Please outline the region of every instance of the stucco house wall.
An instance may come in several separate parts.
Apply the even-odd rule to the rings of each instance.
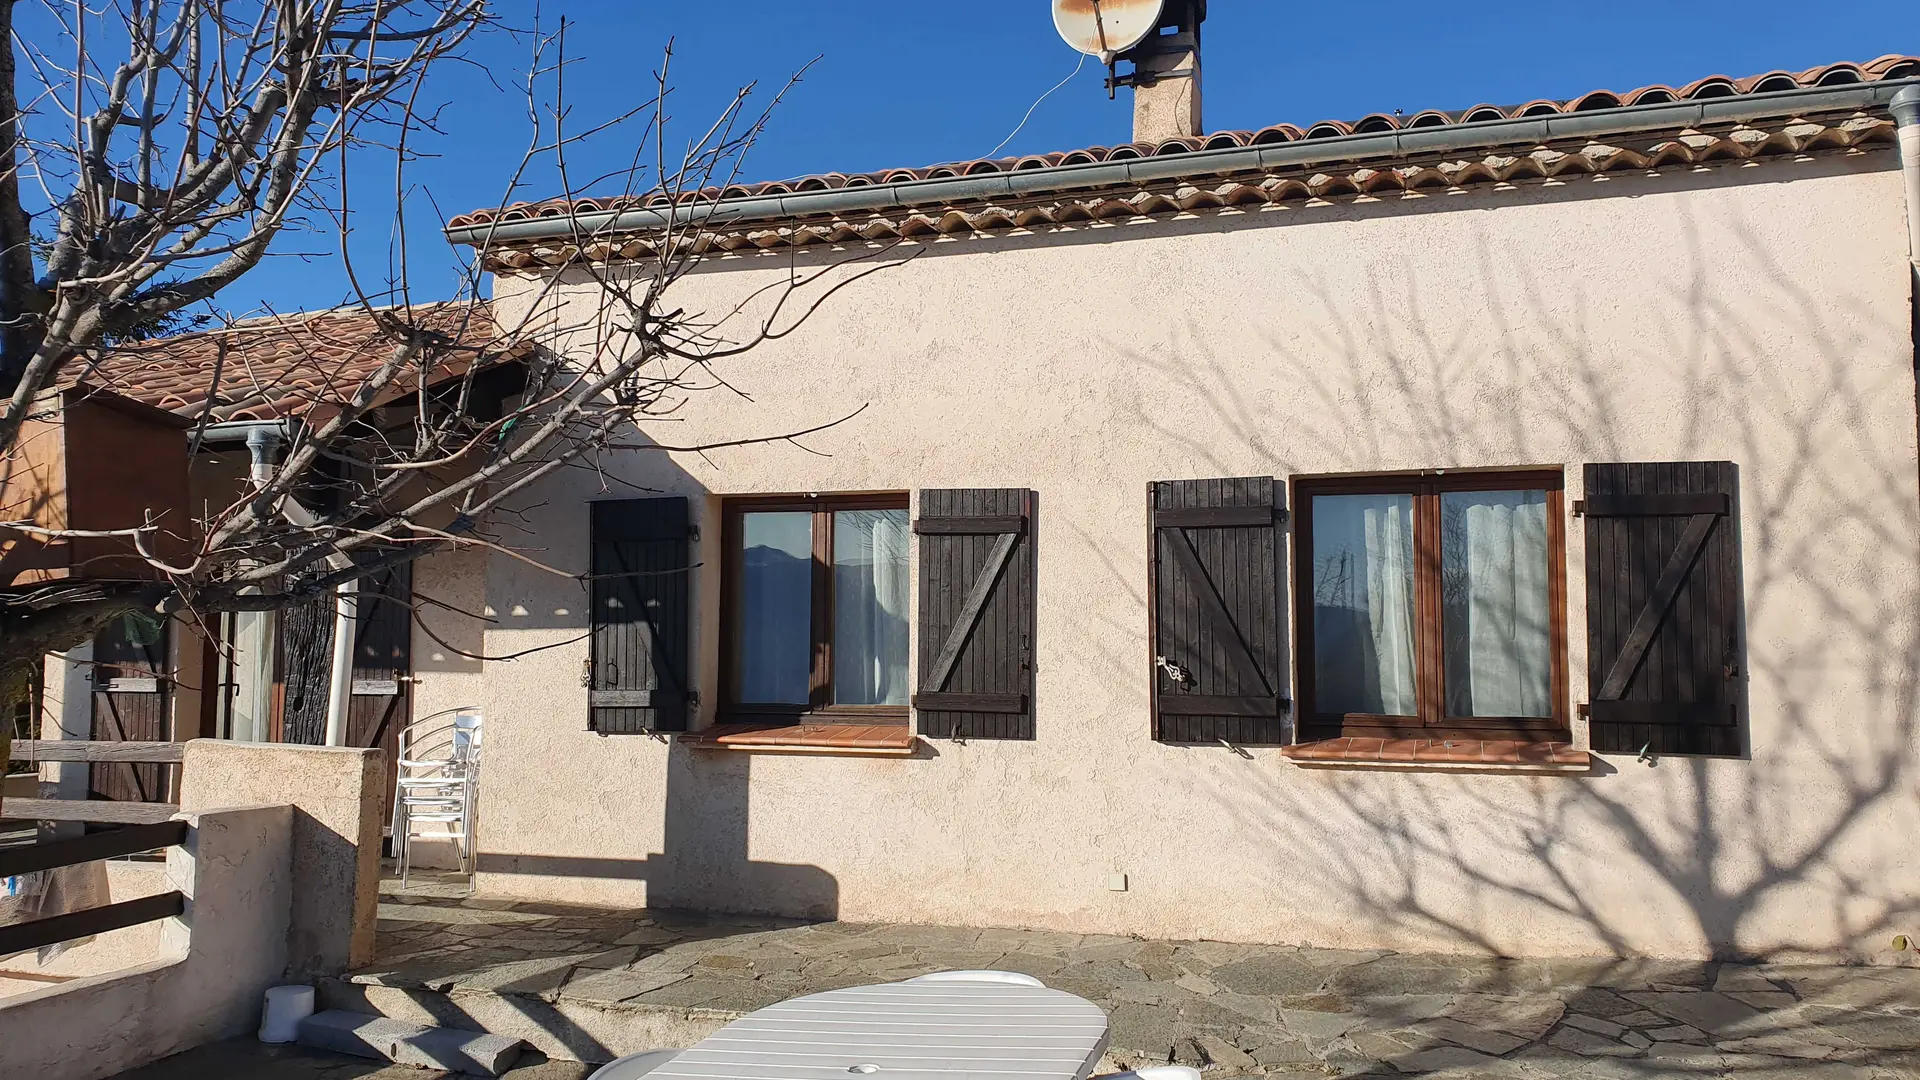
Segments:
[[[717,700],[719,495],[1008,486],[1038,491],[1037,741],[937,741],[918,759],[692,751],[660,738],[587,732],[585,595],[577,584],[498,554],[486,560],[484,653],[476,680],[489,723],[479,889],[516,897],[1339,946],[1535,954],[1807,953],[1871,958],[1920,915],[1915,705],[1919,457],[1901,187],[1890,150],[1726,166],[961,240],[893,250],[715,259],[674,286],[674,306],[719,313],[792,272],[812,274],[856,254],[906,260],[834,294],[801,329],[718,367],[733,387],[699,394],[646,434],[681,446],[803,429],[866,407],[848,422],[802,440],[696,453],[627,451],[605,464],[618,483],[571,469],[526,500],[542,561],[575,572],[588,565],[588,500],[640,495],[632,486],[691,494],[700,524],[695,625],[701,725]],[[1277,751],[1160,745],[1149,737],[1146,484],[1171,478],[1563,464],[1571,503],[1586,461],[1716,460],[1739,464],[1751,759],[1606,757],[1581,777],[1301,769]],[[585,279],[497,278],[503,325],[540,303],[564,305],[561,322],[585,319],[598,293]],[[1581,528],[1567,535],[1572,700],[1586,701]],[[764,299],[726,327],[750,334]]]

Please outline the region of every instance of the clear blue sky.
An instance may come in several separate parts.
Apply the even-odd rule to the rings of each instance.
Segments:
[[[1213,130],[1362,117],[1366,113],[1570,97],[1598,88],[1623,90],[1659,81],[1677,86],[1707,74],[1742,75],[1920,50],[1920,11],[1911,0],[1811,4],[1766,0],[1469,5],[1378,0],[1372,4],[1214,0],[1203,33],[1205,120]],[[745,0],[667,3],[662,0],[547,0],[571,20],[569,94],[577,128],[643,100],[667,38],[676,38],[673,114],[685,139],[748,80],[771,87],[817,56],[818,62],[777,113],[748,163],[748,180],[915,165],[983,156],[1010,132],[1035,98],[1069,73],[1077,57],[1053,33],[1047,0],[978,0],[965,4],[902,0]],[[446,215],[497,203],[526,143],[525,102],[475,69],[448,66],[431,80],[424,99],[446,103],[439,134],[419,144],[437,156],[414,165],[409,181]],[[1114,144],[1130,138],[1130,101],[1106,99],[1100,65],[1089,59],[1077,78],[1046,100],[1003,154]],[[280,311],[338,304],[347,291],[337,257],[272,260],[222,296],[222,307],[242,314],[264,303]],[[455,286],[451,260],[435,230],[436,208],[417,194],[410,200],[410,272],[416,300],[444,296]],[[389,165],[358,177],[355,247],[371,272],[385,267],[391,210]],[[527,45],[506,34],[491,34],[471,47],[471,59],[508,85],[528,66]],[[576,151],[575,176],[617,170],[632,153],[633,137],[617,132]],[[550,196],[557,186],[549,172],[535,172],[519,198]],[[289,238],[288,248],[327,252],[335,243],[325,234]],[[527,20],[532,4],[501,4],[511,20]]]

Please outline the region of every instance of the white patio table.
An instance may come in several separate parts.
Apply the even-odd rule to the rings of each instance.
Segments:
[[[743,1017],[648,1073],[646,1080],[860,1080],[930,1080],[934,1078],[1018,1078],[1022,1080],[1086,1080],[1101,1058],[1108,1039],[1108,1020],[1102,1009],[1074,995],[1045,987],[964,982],[905,982],[835,990],[788,1000]]]

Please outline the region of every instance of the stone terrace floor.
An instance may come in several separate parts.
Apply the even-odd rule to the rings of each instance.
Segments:
[[[356,982],[435,992],[475,991],[538,997],[542,1001],[687,1011],[723,1019],[802,994],[948,969],[993,968],[1025,972],[1099,1004],[1112,1019],[1110,1066],[1173,1062],[1203,1066],[1210,1075],[1523,1077],[1528,1078],[1701,1077],[1920,1078],[1920,969],[1590,959],[1511,960],[939,926],[801,922],[656,911],[589,910],[461,896],[454,885],[416,882],[411,890],[382,897],[378,966],[355,975]]]

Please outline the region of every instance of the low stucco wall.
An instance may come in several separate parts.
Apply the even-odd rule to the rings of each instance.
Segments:
[[[36,991],[46,986],[145,964],[165,956],[164,924],[155,922],[116,929],[69,947],[42,964],[33,951],[0,960],[0,998]],[[165,892],[173,888],[167,864],[161,859],[144,858],[133,860],[117,859],[106,862],[108,893],[105,902],[116,903]]]
[[[290,975],[300,978],[337,973],[372,962],[378,901],[385,752],[379,749],[300,746],[203,739],[187,742],[182,765],[181,806],[185,813],[233,804],[291,803],[293,906],[287,947]]]
[[[0,1075],[52,1080],[96,1080],[205,1043],[241,1034],[257,1023],[262,992],[280,981],[286,963],[287,916],[293,897],[292,849],[293,813],[288,806],[261,806],[183,815],[192,827],[185,846],[169,849],[167,870],[173,886],[188,895],[186,914],[161,924],[162,956],[133,968],[0,1000]]]
[[[697,753],[644,737],[604,738],[585,731],[585,598],[579,586],[498,555],[488,565],[486,646],[485,693],[488,727],[481,890],[519,897],[1361,947],[1537,954],[1796,954],[1880,958],[1889,934],[1920,925],[1916,721],[1920,532],[1913,353],[1900,186],[1891,151],[1713,168],[940,242],[833,295],[804,326],[715,370],[744,393],[690,393],[670,429],[675,445],[774,435],[866,410],[805,440],[694,453],[626,452],[601,461],[618,483],[570,469],[529,495],[525,528],[551,566],[585,571],[589,500],[653,489],[691,494],[703,528],[695,579],[701,723],[717,697],[719,495],[1016,485],[1038,491],[1037,742],[941,742],[919,760]],[[1584,461],[1721,460],[1740,466],[1751,759],[1608,758],[1582,778],[1301,770],[1270,749],[1174,748],[1149,738],[1146,486],[1156,479],[1557,463],[1575,501]],[[670,306],[719,313],[791,272],[786,255],[718,260],[676,284]],[[1571,698],[1585,701],[1583,540],[1568,535]],[[594,286],[571,278],[552,291],[568,324],[593,322]],[[495,295],[509,325],[547,286],[533,278],[500,278]],[[757,301],[724,331],[750,337],[768,309]],[[793,256],[804,274],[865,251]],[[576,335],[553,343],[575,357],[591,348]]]

